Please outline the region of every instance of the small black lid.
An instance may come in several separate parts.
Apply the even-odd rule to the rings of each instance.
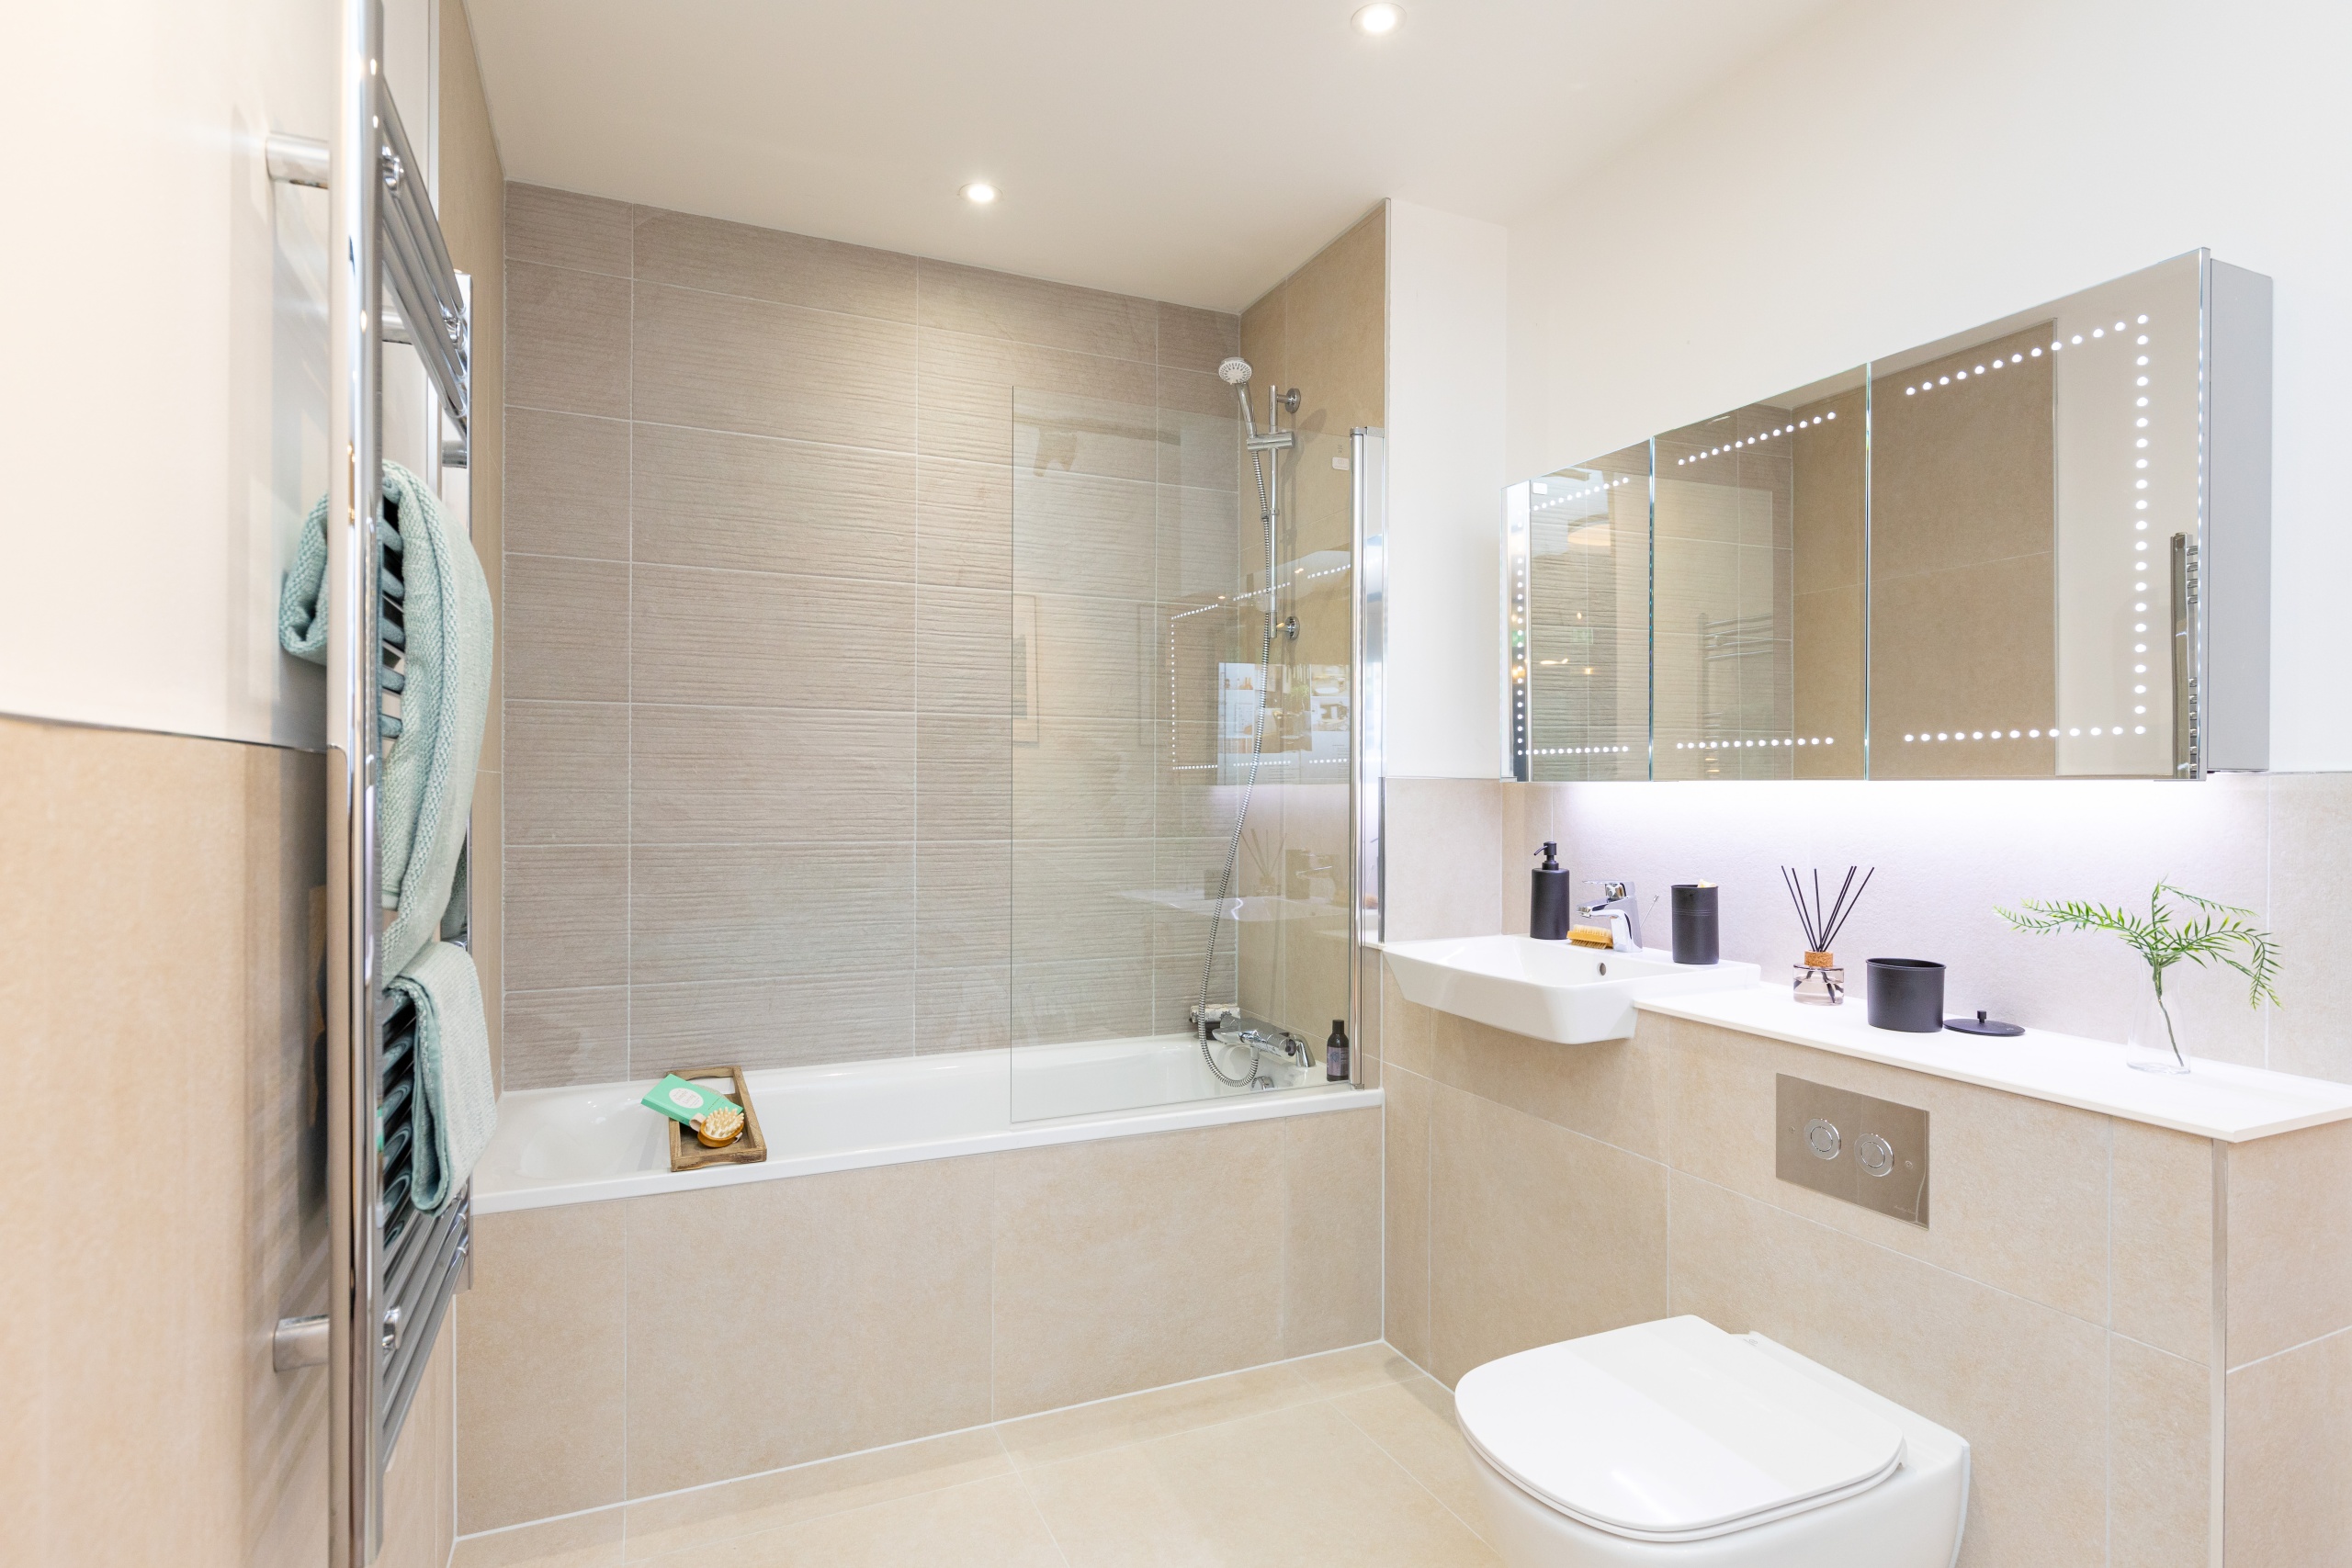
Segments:
[[[1955,1032],[1984,1036],[2011,1037],[2022,1035],[2025,1032],[2022,1027],[2004,1021],[1988,1019],[1985,1010],[1979,1010],[1972,1019],[1946,1019],[1944,1028]]]
[[[1544,858],[1544,863],[1537,869],[1544,871],[1555,871],[1561,869],[1556,861],[1556,842],[1545,841],[1538,852]]]

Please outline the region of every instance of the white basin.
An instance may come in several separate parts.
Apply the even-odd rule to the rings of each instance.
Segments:
[[[1753,987],[1761,982],[1755,964],[1729,962],[1708,965],[1679,965],[1662,951],[1612,952],[1519,936],[1493,935],[1470,938],[1384,943],[1383,952],[1407,999],[1519,1034],[1565,1044],[1631,1038],[1635,1031],[1637,999],[1662,995]]]

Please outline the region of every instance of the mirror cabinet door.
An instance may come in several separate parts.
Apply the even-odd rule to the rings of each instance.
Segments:
[[[1519,776],[1538,782],[1648,778],[1649,725],[1651,546],[1650,448],[1646,443],[1511,488],[1509,551],[1512,574],[1512,682]]]
[[[2218,535],[2199,476],[2215,429],[2247,431],[2221,467],[2262,475],[2268,465],[2267,282],[2194,253],[2060,300],[1657,436],[1653,441],[1511,488],[1507,525],[1514,756],[1521,778],[2198,777],[2196,676],[2223,650],[2234,660],[2233,683],[2267,701],[2267,489]],[[2199,624],[2215,536],[2231,540],[2259,597],[2229,626],[2226,647]],[[2236,355],[2252,368],[2233,407],[2215,414],[2211,366]]]

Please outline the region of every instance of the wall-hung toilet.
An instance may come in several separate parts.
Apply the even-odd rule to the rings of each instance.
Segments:
[[[1695,1316],[1682,1316],[1555,1344],[1488,1362],[1463,1377],[1455,1409],[1484,1491],[1493,1543],[1510,1568],[1801,1568],[1866,1562],[1873,1568],[1950,1568],[1958,1556],[1969,1480],[1969,1444],[1953,1433],[1758,1335],[1735,1337]]]

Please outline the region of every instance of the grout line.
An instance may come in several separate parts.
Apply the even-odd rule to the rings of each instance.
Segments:
[[[2224,1367],[2224,1376],[2231,1375],[2301,1351],[2352,1333],[2352,1325],[2347,1325],[2254,1359],[2245,1362]]]
[[[1487,1539],[1477,1524],[1457,1513],[1403,1457],[1388,1449],[1371,1430],[1356,1420],[1344,1408],[1338,1408],[1338,1400],[1344,1396],[1336,1394],[1324,1401],[1334,1405],[1335,1414],[1357,1431],[1440,1507],[1449,1517],[1453,1518],[1475,1539],[1484,1541]],[[1361,1390],[1352,1390],[1348,1393],[1365,1392]]]

